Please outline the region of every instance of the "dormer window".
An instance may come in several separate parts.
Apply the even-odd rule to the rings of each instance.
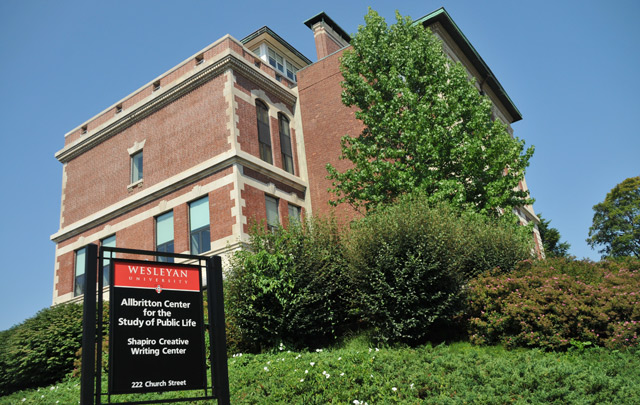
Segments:
[[[284,58],[280,55],[270,48],[268,48],[268,58],[269,64],[277,70],[284,73]]]

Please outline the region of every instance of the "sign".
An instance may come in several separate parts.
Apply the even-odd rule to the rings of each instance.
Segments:
[[[109,390],[111,394],[138,393],[162,391],[204,389],[206,385],[206,371],[201,276],[200,267],[169,263],[113,259],[111,298],[111,322]]]

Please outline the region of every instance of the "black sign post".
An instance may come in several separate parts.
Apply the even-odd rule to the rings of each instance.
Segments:
[[[95,360],[96,340],[96,294],[97,260],[98,247],[94,244],[87,245],[87,251],[85,257],[85,275],[83,319],[82,355],[81,358],[82,363],[81,386],[81,404],[92,404],[94,399],[96,364]]]
[[[124,403],[111,401],[111,395],[184,390],[204,390],[204,396],[167,400],[149,400],[125,403],[134,404],[191,401],[217,399],[219,404],[230,404],[227,363],[226,342],[222,288],[221,258],[102,247],[98,256],[96,245],[90,245],[87,256],[83,338],[83,363],[81,383],[81,405],[101,404],[101,396],[107,395],[110,403]],[[110,283],[109,381],[107,392],[101,393],[101,365],[95,366],[96,332],[102,342],[101,318],[96,331],[96,282],[102,280],[102,263],[103,259],[109,259]],[[200,265],[178,264],[113,258],[115,252],[130,254],[173,257],[196,260]],[[202,273],[206,266],[209,326],[204,323]],[[211,357],[211,387],[207,382],[206,350],[204,337],[206,328],[209,332]],[[98,290],[98,313],[102,310],[102,288]]]

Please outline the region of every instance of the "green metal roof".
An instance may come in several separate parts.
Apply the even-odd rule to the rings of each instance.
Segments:
[[[416,20],[415,19],[414,24],[421,24],[426,27],[437,22],[441,23],[476,69],[477,69],[481,76],[485,78],[485,84],[489,86],[493,91],[512,117],[514,122],[518,121],[522,119],[522,115],[508,95],[491,70],[453,20],[445,9],[442,7]]]

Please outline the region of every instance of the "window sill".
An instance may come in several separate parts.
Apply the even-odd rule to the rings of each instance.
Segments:
[[[133,183],[132,183],[127,186],[127,190],[130,192],[137,188],[141,188],[143,184],[144,179],[141,179],[137,181]]]

